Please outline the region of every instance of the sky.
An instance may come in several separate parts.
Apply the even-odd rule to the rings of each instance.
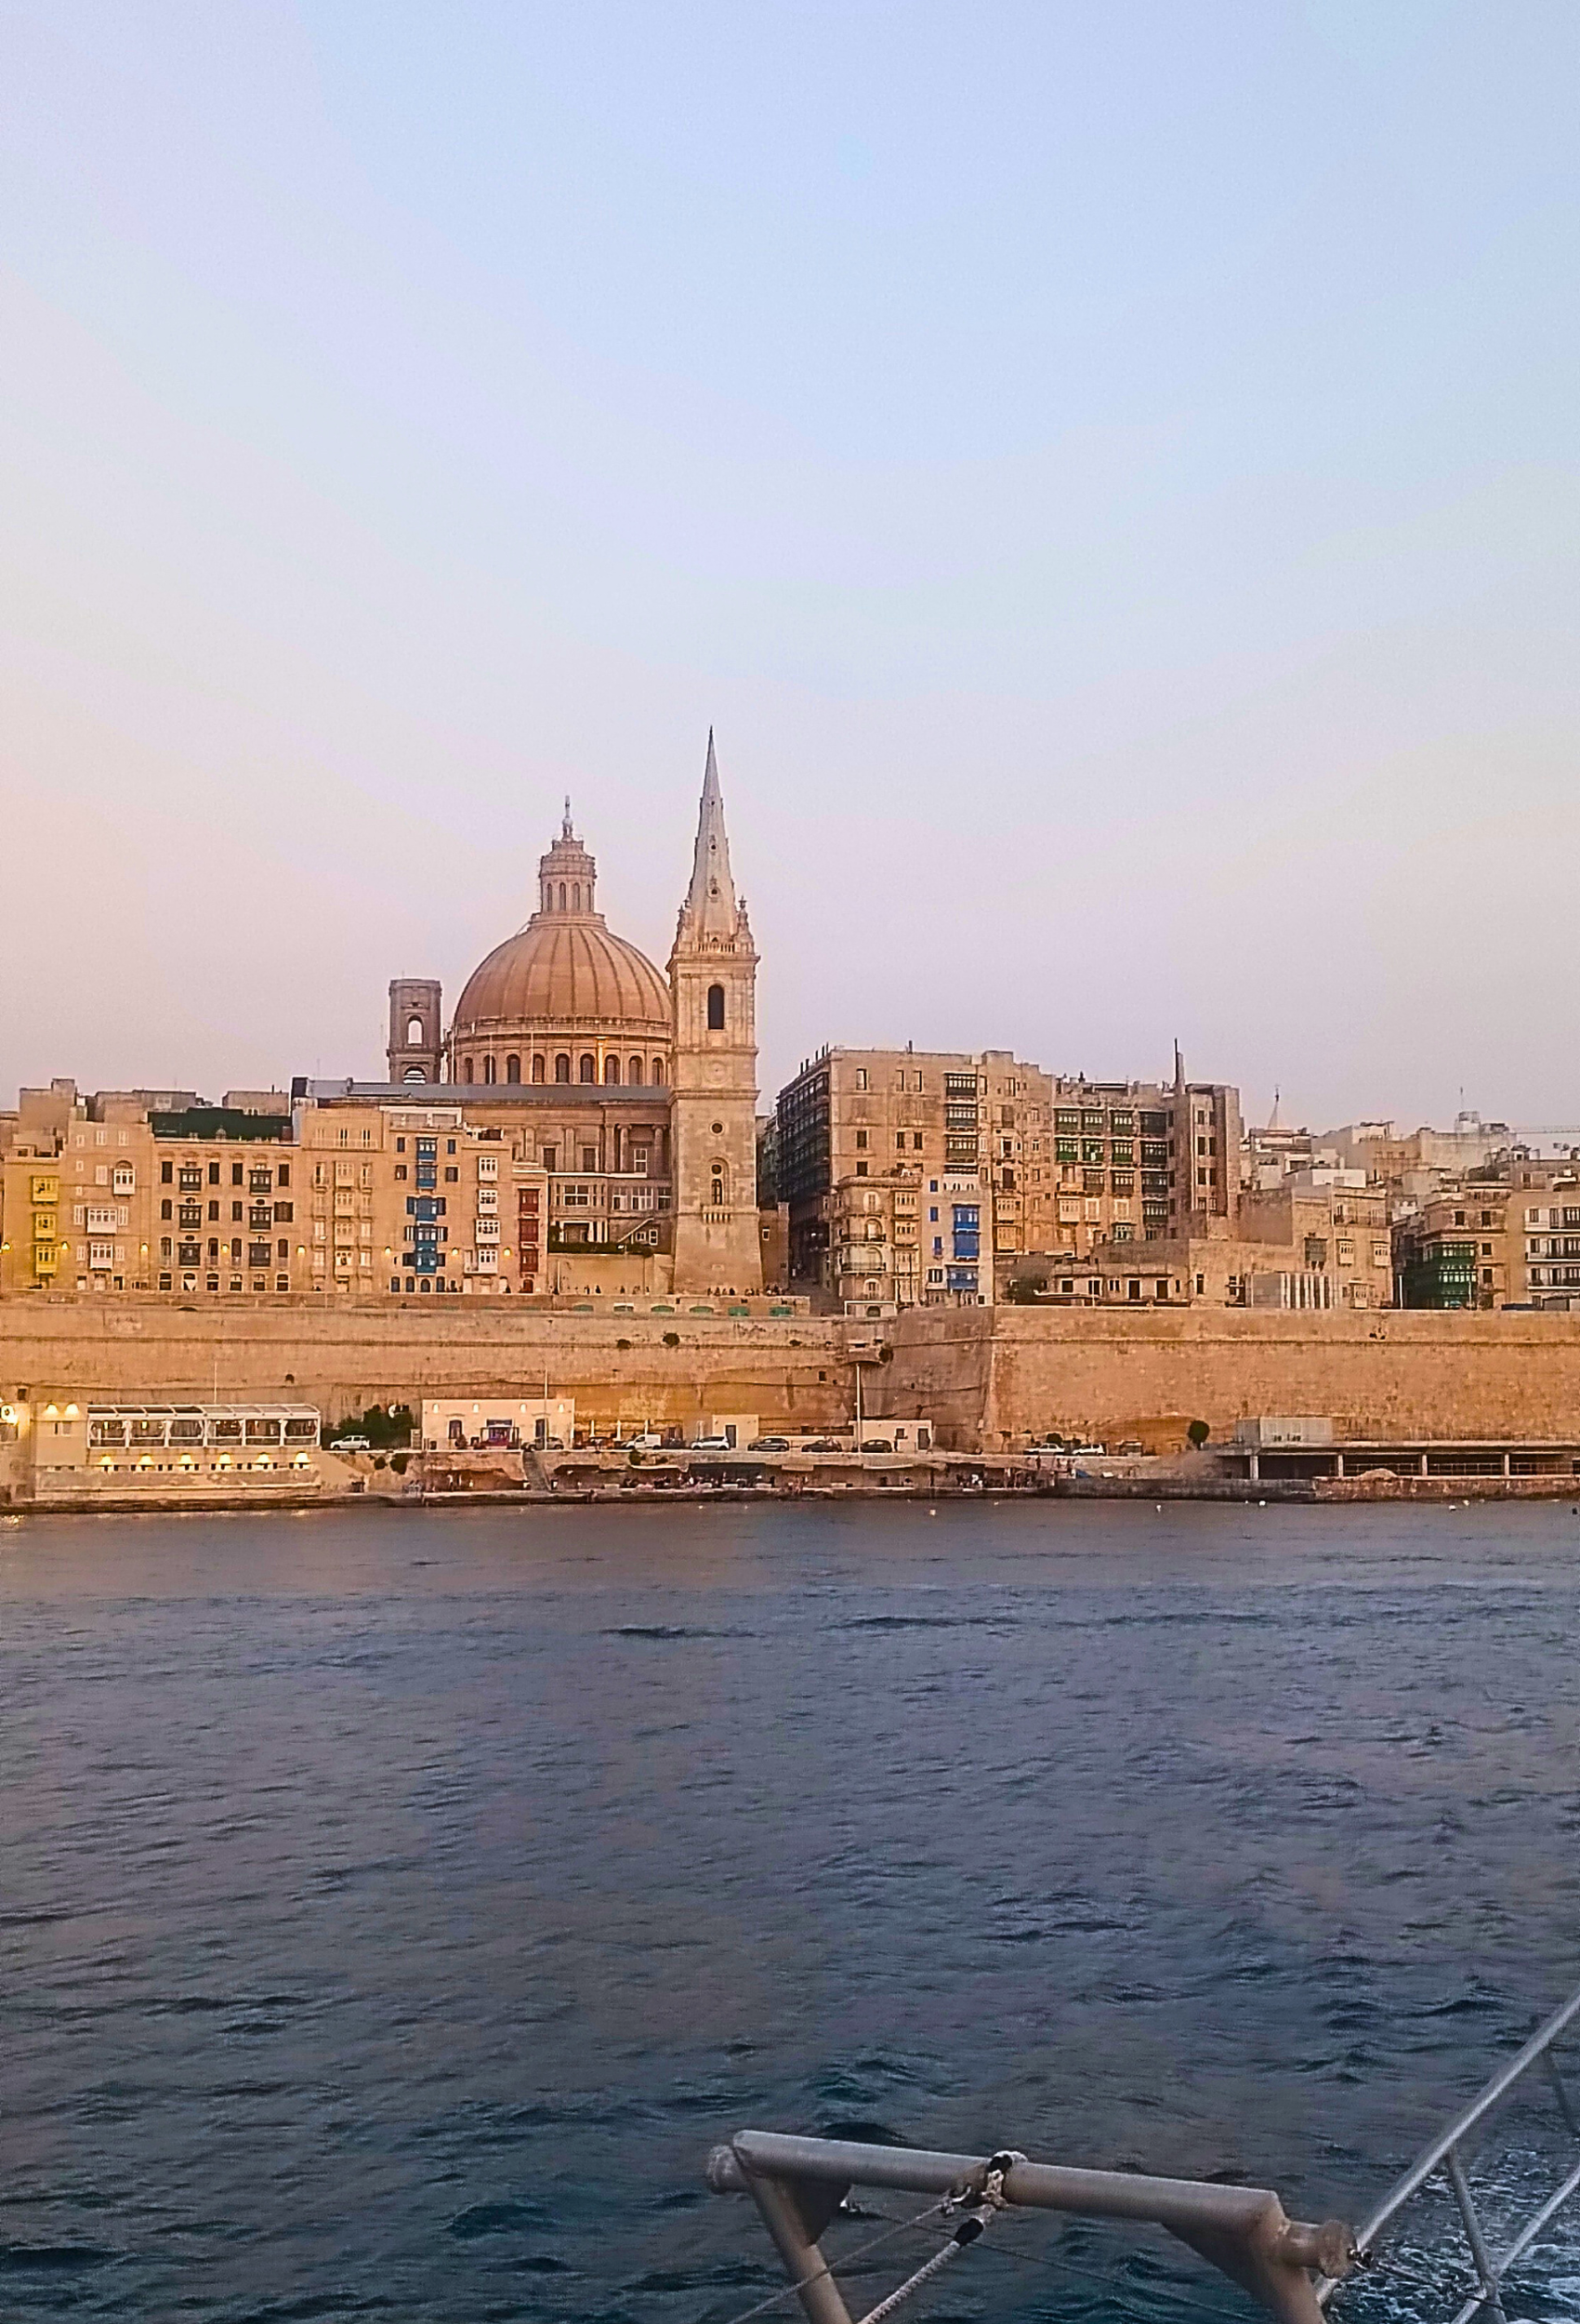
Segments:
[[[465,975],[533,910],[536,862],[571,792],[610,925],[664,961],[686,880],[708,727],[716,728],[735,865],[757,934],[764,1092],[823,1043],[1011,1049],[1054,1071],[1152,1078],[1181,1042],[1191,1075],[1238,1083],[1247,1115],[1328,1127],[1366,1115],[1445,1123],[1462,1104],[1524,1125],[1580,1122],[1576,574],[1580,523],[1580,12],[1571,0],[1139,0],[563,5],[8,0],[0,16],[0,1100],[19,1082],[223,1089],[381,1069],[389,977]]]

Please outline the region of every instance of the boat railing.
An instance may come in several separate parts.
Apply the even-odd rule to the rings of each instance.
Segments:
[[[1503,2295],[1506,2278],[1580,2191],[1580,2115],[1560,2074],[1555,2050],[1580,2014],[1578,1989],[1485,2084],[1480,2093],[1408,2168],[1361,2228],[1356,2244],[1363,2262],[1374,2260],[1388,2231],[1427,2196],[1442,2188],[1451,2199],[1458,2234],[1444,2254],[1471,2282],[1451,2324],[1473,2324],[1484,2317],[1495,2324],[1509,2324]],[[1538,2077],[1547,2083],[1563,2148],[1573,2156],[1572,2165],[1540,2199],[1495,2234],[1470,2182],[1485,2149],[1484,2131],[1494,2115],[1518,2095],[1528,2095],[1528,2080]],[[1337,2286],[1337,2278],[1325,2278],[1318,2288],[1318,2297],[1325,2306]]]

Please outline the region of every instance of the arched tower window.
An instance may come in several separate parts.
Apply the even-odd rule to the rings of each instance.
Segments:
[[[406,1034],[406,1042],[408,1047],[421,1047],[425,1042],[425,1028],[421,1019],[414,1015],[409,1019]]]
[[[462,1071],[462,1078],[465,1083],[471,1084],[474,1079],[474,1062],[469,1058],[464,1061]]]
[[[722,984],[715,984],[708,987],[706,998],[706,1023],[708,1030],[723,1030],[725,1023],[725,994]]]
[[[532,1080],[535,1085],[544,1083],[546,1076],[546,1062],[542,1053],[535,1053],[532,1059],[531,1073]]]
[[[590,1053],[582,1053],[579,1063],[579,1081],[584,1084],[593,1084],[596,1079],[596,1058]]]
[[[711,1202],[714,1208],[723,1208],[726,1204],[727,1172],[723,1162],[716,1160],[711,1167]]]
[[[494,1085],[496,1078],[496,1061],[492,1054],[485,1058],[483,1077],[485,1085]]]
[[[554,1076],[556,1083],[569,1083],[571,1079],[571,1060],[567,1053],[558,1053],[555,1060]]]
[[[521,1079],[520,1057],[514,1053],[507,1056],[506,1063],[506,1081],[510,1084],[519,1084]]]
[[[655,1057],[652,1062],[652,1084],[656,1087],[663,1086],[665,1079],[665,1068],[663,1060]]]
[[[621,1078],[621,1067],[618,1056],[611,1054],[606,1057],[604,1064],[604,1081],[606,1085],[619,1085]]]
[[[421,1083],[426,1082],[426,1075],[422,1066],[413,1065],[405,1069],[403,1079],[407,1084]]]
[[[578,912],[581,910],[582,892],[580,881],[573,882],[573,908]]]
[[[639,1057],[632,1057],[628,1063],[627,1078],[632,1085],[640,1085],[644,1079],[642,1061]]]

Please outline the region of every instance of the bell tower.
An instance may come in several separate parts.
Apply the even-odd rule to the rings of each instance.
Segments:
[[[389,1037],[387,1050],[388,1077],[390,1083],[440,1083],[445,1078],[442,1068],[441,987],[436,979],[393,979],[389,985]]]
[[[680,911],[669,965],[674,1032],[671,1119],[674,1199],[674,1281],[676,1291],[760,1293],[762,1281],[756,1178],[757,1047],[755,1026],[755,977],[757,961],[744,900],[736,900],[713,738],[710,729],[691,884]]]

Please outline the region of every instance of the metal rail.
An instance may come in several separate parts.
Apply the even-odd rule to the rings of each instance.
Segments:
[[[1269,2190],[1032,2162],[1019,2153],[981,2157],[744,2131],[710,2154],[706,2176],[713,2192],[751,2194],[795,2285],[809,2324],[853,2324],[819,2240],[853,2185],[973,2202],[994,2185],[1002,2205],[1161,2225],[1250,2293],[1279,2324],[1323,2324],[1313,2274],[1336,2282],[1347,2273],[1357,2252],[1354,2232],[1341,2221],[1316,2225],[1289,2221],[1276,2194]]]
[[[1580,2162],[1521,2225],[1502,2253],[1493,2252],[1468,2179],[1466,2142],[1536,2067],[1541,2065],[1551,2085],[1564,2127],[1572,2138],[1580,2141],[1580,2121],[1552,2054],[1556,2042],[1580,2015],[1580,1993],[1578,1989],[1486,2083],[1481,2092],[1403,2173],[1359,2232],[1356,2248],[1363,2260],[1372,2256],[1384,2231],[1441,2170],[1458,2213],[1476,2279],[1476,2290],[1459,2309],[1452,2324],[1469,2324],[1484,2311],[1498,2324],[1507,2324],[1501,2287],[1510,2268],[1533,2246],[1554,2217],[1580,2189]],[[1316,2289],[1319,2301],[1325,2305],[1337,2287],[1338,2278],[1329,2273]]]

